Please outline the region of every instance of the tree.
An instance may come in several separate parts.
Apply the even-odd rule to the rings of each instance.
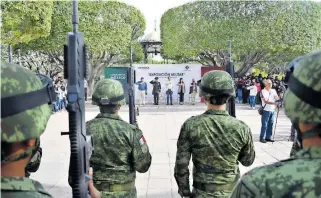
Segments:
[[[82,1],[79,4],[79,10],[80,14],[79,19],[79,31],[85,33],[85,41],[89,48],[89,64],[90,68],[88,78],[89,93],[92,91],[95,77],[100,75],[103,70],[103,68],[118,60],[118,56],[124,52],[129,50],[130,42],[143,34],[145,27],[145,20],[142,14],[135,8],[119,2],[103,1],[94,2]],[[50,34],[47,38],[41,38],[20,47],[26,50],[39,50],[46,53],[52,58],[54,59],[62,55],[63,46],[67,41],[66,33],[72,31],[71,16],[72,12],[71,2],[58,1],[54,3],[54,8],[53,17]],[[97,20],[99,16],[103,20]]]
[[[2,22],[1,33],[2,37],[1,39],[2,43],[11,45],[15,45],[21,43],[26,43],[32,40],[42,37],[48,36],[50,31],[51,25],[53,6],[53,1],[1,1],[1,6],[2,14],[1,12]]]
[[[274,61],[279,62],[279,59],[292,59],[297,55],[301,55],[321,47],[321,5],[311,1],[296,2],[264,1],[199,1],[168,10],[162,17],[161,22],[161,36],[163,44],[163,50],[166,56],[175,59],[195,60],[205,65],[225,66],[228,58],[227,49],[227,41],[232,40],[232,49],[234,61],[238,62],[241,66],[237,72],[239,76],[243,75],[256,65],[266,61]]]

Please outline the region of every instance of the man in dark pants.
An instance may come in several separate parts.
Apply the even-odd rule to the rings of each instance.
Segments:
[[[149,82],[152,84],[153,84],[153,88],[152,93],[154,96],[154,105],[158,105],[159,103],[159,94],[161,91],[161,85],[159,81],[158,83],[158,77],[155,77],[155,79]]]

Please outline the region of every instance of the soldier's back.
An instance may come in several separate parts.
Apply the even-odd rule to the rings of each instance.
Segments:
[[[6,198],[52,198],[52,196],[47,192],[45,190],[42,185],[38,182],[28,178],[22,177],[1,177],[1,197]]]
[[[193,160],[194,164],[193,180],[205,183],[211,183],[219,185],[230,183],[236,180],[239,174],[238,166],[238,162],[241,151],[246,145],[251,144],[252,146],[252,136],[249,127],[241,121],[228,115],[227,111],[219,111],[209,110],[202,114],[188,119],[185,123],[185,127],[189,134],[190,135]]]
[[[94,119],[86,123],[87,130],[92,136],[94,143],[94,152],[91,158],[90,163],[95,171],[94,180],[99,180],[108,181],[112,183],[125,183],[129,182],[134,181],[135,177],[135,171],[132,167],[131,160],[132,144],[135,130],[135,126],[131,125],[123,120],[118,116],[110,114],[103,114],[101,113]]]
[[[244,197],[246,194],[249,197],[256,197],[269,198],[267,197],[284,198],[288,197],[297,198],[316,198],[321,197],[321,157],[321,147],[313,147],[308,149],[304,149],[295,154],[292,158],[275,163],[268,166],[260,167],[254,169],[244,175],[239,186],[233,193],[234,193],[232,197]]]

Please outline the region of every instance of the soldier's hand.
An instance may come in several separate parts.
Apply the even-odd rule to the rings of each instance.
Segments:
[[[94,187],[93,180],[91,179],[88,183],[89,190],[91,198],[101,198],[101,193]],[[89,176],[93,177],[91,176],[93,176],[93,170],[90,166],[89,172]]]

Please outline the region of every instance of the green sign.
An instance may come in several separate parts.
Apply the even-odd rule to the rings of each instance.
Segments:
[[[123,85],[125,97],[126,99],[126,103],[128,103],[128,92],[127,75],[128,67],[106,67],[104,70],[105,78],[108,78],[118,80]]]

